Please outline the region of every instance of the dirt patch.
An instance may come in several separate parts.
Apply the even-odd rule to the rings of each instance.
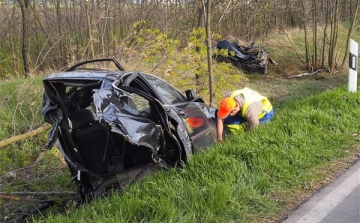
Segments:
[[[278,104],[279,105],[284,102],[290,100],[294,100],[305,97],[309,95],[317,94],[325,91],[331,89],[344,85],[348,83],[348,78],[346,73],[340,73],[331,75],[325,72],[320,73],[310,76],[306,76],[295,78],[286,78],[290,75],[284,74],[276,74],[272,72],[266,75],[256,74],[247,74],[248,82],[239,83],[239,88],[248,87],[258,91],[262,94],[268,97],[274,105]]]

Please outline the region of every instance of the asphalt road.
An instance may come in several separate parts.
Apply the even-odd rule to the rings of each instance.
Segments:
[[[334,181],[315,194],[305,203],[292,213],[282,223],[360,223],[360,161],[359,161],[353,165],[353,166]]]

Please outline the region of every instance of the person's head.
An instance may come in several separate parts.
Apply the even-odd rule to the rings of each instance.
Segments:
[[[238,103],[237,103],[235,99],[228,97],[220,101],[220,103],[219,108],[217,113],[217,117],[221,119],[225,119],[228,115],[232,116],[236,114],[240,109],[240,107]]]

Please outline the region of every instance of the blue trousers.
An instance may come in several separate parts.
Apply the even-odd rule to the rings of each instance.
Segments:
[[[236,115],[232,116],[228,115],[224,120],[224,124],[236,124],[240,125],[246,122],[246,120],[245,118],[240,116],[241,115]],[[266,113],[260,120],[259,118],[259,123],[261,124],[268,123],[271,119],[273,117],[274,113],[273,108],[271,111]]]

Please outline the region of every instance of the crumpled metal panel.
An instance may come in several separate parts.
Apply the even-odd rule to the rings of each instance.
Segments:
[[[114,95],[112,91],[108,89],[103,89],[99,90],[94,90],[94,94],[93,97],[96,110],[97,116],[99,120],[103,120],[108,123],[111,127],[113,132],[115,132],[123,136],[127,140],[131,143],[140,146],[140,145],[148,147],[152,149],[153,153],[157,153],[159,146],[159,127],[154,122],[149,119],[139,116],[139,112],[123,101],[121,98]]]
[[[177,129],[179,136],[182,135],[181,132],[187,131],[188,137],[189,135],[191,141],[192,151],[195,152],[199,151],[204,148],[211,146],[215,142],[217,137],[216,126],[216,109],[213,108],[205,104],[201,103],[193,102],[189,102],[191,103],[186,103],[177,105],[175,109],[181,118],[183,123],[184,123],[184,127]],[[202,120],[202,124],[198,126],[192,126],[186,121],[190,118],[196,118]],[[183,142],[189,141],[182,138]]]
[[[49,134],[48,141],[45,146],[46,149],[51,149],[54,145],[58,138],[58,131],[59,133],[58,127],[60,123],[63,119],[63,114],[62,110],[58,108],[58,106],[53,104],[50,99],[46,93],[44,93],[43,98],[42,111],[42,115],[43,115],[46,122],[51,123],[52,127]]]

